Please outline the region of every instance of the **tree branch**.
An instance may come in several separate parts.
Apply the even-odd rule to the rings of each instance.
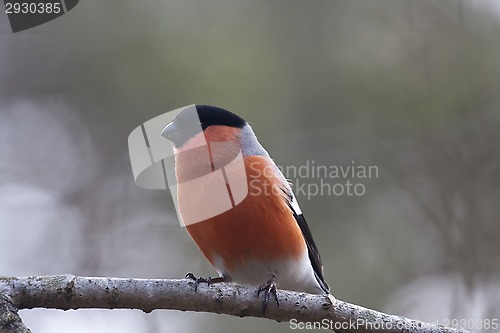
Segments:
[[[18,309],[14,305],[8,296],[0,292],[0,332],[19,333],[31,333],[31,331],[26,327],[17,313]]]
[[[271,301],[264,316],[262,309],[262,301],[256,295],[254,288],[226,283],[209,285],[202,284],[194,292],[194,282],[186,279],[139,279],[123,278],[79,277],[71,275],[0,278],[0,328],[10,332],[29,332],[17,315],[18,309],[44,308],[67,309],[94,308],[120,308],[139,309],[149,313],[155,309],[169,309],[185,311],[210,312],[242,317],[263,317],[278,321],[290,321],[290,325],[304,325],[299,323],[313,324],[347,333],[353,332],[368,333],[373,332],[396,333],[463,333],[467,331],[451,329],[393,315],[386,314],[334,299],[324,295],[314,295],[283,290],[278,290],[279,307]],[[5,329],[14,324],[20,327],[17,331]]]

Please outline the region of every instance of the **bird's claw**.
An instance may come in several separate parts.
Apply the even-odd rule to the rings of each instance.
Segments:
[[[270,296],[273,295],[275,299],[278,306],[279,306],[279,302],[277,296],[276,278],[277,278],[276,274],[273,274],[272,278],[264,284],[260,286],[257,290],[257,296],[259,296],[262,291],[264,295],[263,306],[263,314],[265,314],[265,312]]]
[[[224,278],[223,276],[215,278],[207,277],[209,278],[198,277],[198,278],[192,273],[190,272],[186,274],[185,277],[187,279],[193,280],[195,283],[195,291],[197,291],[197,289],[200,283],[205,283],[209,286],[213,283],[224,282]]]

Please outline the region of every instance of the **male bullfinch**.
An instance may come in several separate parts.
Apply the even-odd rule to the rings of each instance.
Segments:
[[[280,288],[317,294],[328,294],[329,287],[324,278],[321,258],[309,228],[288,182],[257,139],[250,125],[238,115],[221,108],[203,105],[198,105],[180,112],[174,120],[165,127],[161,135],[174,143],[175,172],[178,185],[177,190],[178,210],[188,232],[203,254],[219,273],[220,277],[213,279],[196,278],[190,273],[186,276],[199,282],[234,282],[258,287],[257,294],[264,293],[264,311],[270,296],[274,294],[277,304],[276,285]],[[219,198],[223,192],[213,182],[198,182],[195,188],[187,185],[190,181],[221,170],[226,182],[223,190],[229,192],[231,205],[216,214],[208,214],[206,219],[200,211],[212,210],[215,203],[223,202]],[[240,156],[244,172],[242,177],[238,177],[229,166]],[[194,204],[193,198],[210,198],[210,204]],[[238,195],[238,187],[246,189],[245,196]],[[197,120],[193,127],[192,118]]]

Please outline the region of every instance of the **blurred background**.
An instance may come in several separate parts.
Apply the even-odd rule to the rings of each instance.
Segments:
[[[12,34],[5,14],[0,14],[0,254],[0,275],[15,276],[70,273],[79,275],[152,278],[181,278],[188,271],[204,276],[216,274],[178,223],[169,192],[140,189],[134,182],[128,155],[127,136],[136,127],[155,116],[188,104],[212,104],[230,109],[250,121],[262,143],[280,166],[300,166],[309,161],[328,166],[377,165],[379,177],[357,180],[367,189],[363,196],[296,194],[322,254],[326,278],[338,299],[421,320],[441,323],[454,319],[473,319],[468,328],[478,329],[488,320],[500,318],[500,223],[500,1],[484,0],[262,1],[104,1],[85,0],[64,16],[31,30]],[[290,331],[289,324],[260,319],[172,311],[98,310],[61,311],[40,309],[20,311],[32,332],[219,332]],[[319,179],[307,178],[300,183],[318,183]]]

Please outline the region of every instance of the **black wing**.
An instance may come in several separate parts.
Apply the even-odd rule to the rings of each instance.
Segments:
[[[293,208],[291,203],[294,199],[293,194],[289,193],[286,190],[282,189],[286,196],[287,201],[292,213],[300,228],[307,245],[309,258],[315,274],[316,279],[323,290],[328,293],[330,289],[328,285],[325,281],[323,273],[323,268],[321,258],[318,250],[313,238],[312,234],[304,217],[303,214],[298,214]]]

